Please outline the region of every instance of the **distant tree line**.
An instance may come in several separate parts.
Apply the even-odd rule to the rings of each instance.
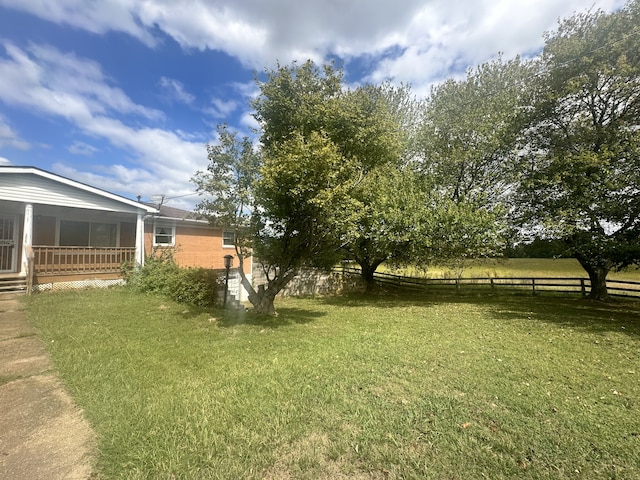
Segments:
[[[415,99],[409,86],[365,85],[347,89],[341,69],[332,64],[318,65],[310,61],[278,66],[256,80],[261,93],[251,104],[260,127],[257,143],[220,124],[217,144],[208,146],[209,167],[192,178],[203,198],[198,208],[214,222],[235,228],[237,254],[241,264],[252,254],[261,260],[268,283],[255,290],[239,268],[249,299],[258,313],[275,314],[274,298],[302,267],[329,268],[345,258],[359,263],[366,285],[373,287],[373,274],[382,262],[421,265],[503,254],[510,244],[512,252],[539,251],[577,258],[591,279],[591,297],[605,299],[607,272],[640,262],[640,48],[640,0],[631,1],[617,13],[584,12],[559,22],[557,30],[546,34],[543,52],[532,60],[498,58],[469,71],[463,80],[449,80],[432,88],[428,99]]]

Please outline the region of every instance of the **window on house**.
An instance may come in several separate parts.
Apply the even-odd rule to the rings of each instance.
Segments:
[[[235,245],[235,235],[233,231],[223,231],[223,235],[222,237],[223,243],[223,247],[234,247]]]
[[[59,246],[89,246],[90,224],[89,222],[66,221],[62,220],[60,222],[60,231]]]
[[[96,247],[116,247],[117,225],[115,224],[95,223],[91,223],[90,230],[90,245]]]
[[[105,247],[115,247],[117,240],[117,225],[115,224],[60,220],[60,229],[59,246],[82,246]]]
[[[154,228],[154,246],[175,246],[175,228],[170,226],[162,226],[156,225]]]

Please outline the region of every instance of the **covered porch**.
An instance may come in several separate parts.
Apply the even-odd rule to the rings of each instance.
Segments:
[[[80,281],[79,286],[120,280],[124,267],[144,263],[143,215],[106,212],[28,204],[18,205],[0,201],[0,279],[6,287],[18,284],[37,290]]]
[[[144,216],[155,213],[155,208],[38,170],[27,172],[17,167],[19,175],[0,175],[0,188],[4,182],[11,187],[18,180],[14,193],[9,187],[0,194],[0,290],[20,283],[27,291],[53,288],[57,285],[76,286],[102,285],[121,281],[123,267],[144,263]],[[5,173],[7,169],[0,169],[0,174]],[[36,173],[32,177],[25,173]]]

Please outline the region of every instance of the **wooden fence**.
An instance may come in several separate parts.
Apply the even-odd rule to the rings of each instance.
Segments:
[[[135,261],[135,248],[115,247],[69,247],[47,246],[33,246],[33,258],[34,274],[40,275],[80,274],[87,273],[119,273],[123,263]]]
[[[503,288],[530,290],[534,294],[545,291],[550,292],[556,292],[577,293],[587,297],[591,287],[589,278],[573,277],[485,277],[463,278],[427,278],[409,277],[385,273],[374,273],[374,280],[380,285],[406,289],[421,290],[443,288],[485,287],[494,291]],[[608,295],[640,298],[640,282],[617,280],[607,280]],[[345,274],[360,275],[360,270],[355,268],[344,268],[340,270]]]

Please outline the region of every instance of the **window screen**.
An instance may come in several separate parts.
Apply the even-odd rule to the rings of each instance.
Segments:
[[[235,235],[233,231],[223,231],[223,246],[226,247],[233,247],[235,243]]]
[[[90,229],[90,245],[96,247],[115,247],[116,243],[117,229],[115,224],[96,223],[92,223]]]
[[[167,246],[174,246],[174,237],[175,233],[173,227],[165,226],[155,226],[154,231],[154,245]]]
[[[60,223],[60,235],[59,246],[89,246],[90,230],[90,223],[88,222],[71,221],[61,220]]]

